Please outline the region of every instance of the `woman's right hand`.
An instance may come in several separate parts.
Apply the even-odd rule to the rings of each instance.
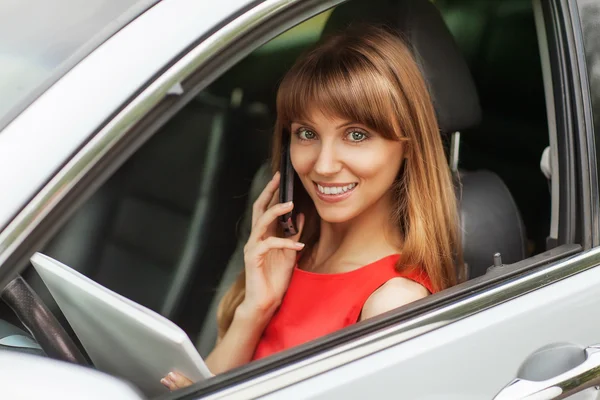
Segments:
[[[276,236],[278,217],[290,212],[294,205],[290,203],[277,203],[280,175],[278,171],[254,203],[252,218],[252,228],[249,239],[244,248],[244,252],[246,288],[244,300],[238,309],[246,310],[252,313],[273,313],[280,303],[287,289],[296,261],[297,252],[303,249],[304,244],[298,242],[304,225],[304,214],[298,214],[297,221],[298,233],[290,238],[281,238]]]

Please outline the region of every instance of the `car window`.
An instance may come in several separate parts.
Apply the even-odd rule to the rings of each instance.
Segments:
[[[90,1],[83,3],[62,0],[56,1],[24,0],[22,1],[5,1],[0,4],[0,91],[2,95],[0,99],[0,129],[42,90],[59,77],[70,67],[87,55],[91,50],[134,17],[154,4],[157,0]]]
[[[109,288],[172,319],[196,342],[201,354],[206,355],[214,344],[216,305],[243,265],[240,253],[249,229],[249,206],[263,187],[269,174],[268,163],[274,115],[274,94],[281,77],[298,56],[319,38],[330,15],[330,10],[307,21],[257,49],[226,72],[181,109],[110,178],[74,215],[41,251],[76,269]],[[462,51],[478,91],[482,109],[481,123],[462,132],[459,168],[464,187],[474,187],[472,194],[475,203],[488,206],[469,214],[475,223],[486,221],[485,229],[501,228],[482,258],[473,258],[471,278],[482,275],[493,262],[493,254],[500,248],[504,263],[514,263],[543,252],[550,221],[550,195],[547,181],[538,168],[543,148],[548,147],[548,132],[533,11],[528,0],[493,1],[484,5],[478,0],[441,0],[435,2]],[[53,301],[31,268],[24,274],[30,284],[50,305]],[[470,249],[481,250],[477,235],[467,230]],[[487,218],[507,206],[510,218]],[[497,193],[476,182],[492,182],[503,190]],[[485,195],[507,199],[502,204],[482,199]]]

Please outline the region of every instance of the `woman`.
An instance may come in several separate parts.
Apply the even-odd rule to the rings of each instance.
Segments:
[[[209,369],[216,374],[305,342],[419,299],[457,283],[457,267],[462,265],[455,198],[432,103],[425,82],[409,49],[393,34],[377,27],[359,27],[327,38],[298,61],[285,76],[277,93],[277,119],[274,136],[273,171],[278,169],[282,136],[291,135],[290,155],[296,175],[294,204],[277,204],[280,177],[277,172],[254,204],[251,235],[245,247],[245,271],[221,301],[218,314],[219,338],[216,347],[206,360]],[[300,233],[290,239],[279,236],[277,219],[294,208],[298,211],[297,224]],[[188,379],[177,373],[171,373],[161,381],[172,390],[192,384]]]

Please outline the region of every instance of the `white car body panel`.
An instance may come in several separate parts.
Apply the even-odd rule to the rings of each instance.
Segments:
[[[0,399],[59,399],[68,400],[104,400],[108,399],[131,400],[142,400],[146,398],[138,390],[129,383],[109,375],[90,368],[85,368],[66,362],[12,351],[2,350],[0,354],[0,363],[3,367],[2,372],[3,385],[0,389]]]

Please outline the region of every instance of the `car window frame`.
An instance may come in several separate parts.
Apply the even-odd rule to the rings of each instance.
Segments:
[[[576,239],[586,250],[600,245],[600,225],[598,219],[600,204],[598,195],[599,191],[596,157],[596,151],[593,122],[593,106],[591,98],[583,38],[583,31],[577,3],[566,0],[560,0],[560,4],[549,2],[557,7],[557,12],[562,12],[564,21],[561,33],[563,37],[563,51],[568,61],[565,66],[569,69],[568,79],[564,81],[569,85],[567,90],[570,97],[565,109],[570,106],[571,111],[569,115],[572,135],[574,139],[576,156],[572,158],[577,162],[576,169],[580,183],[578,190],[579,199],[577,221],[581,228],[576,231],[580,234]]]
[[[571,13],[568,4],[561,0],[540,1],[539,9],[544,17],[543,22],[545,27],[548,53],[550,65],[550,76],[553,102],[548,109],[552,114],[549,118],[549,124],[556,133],[554,138],[557,147],[558,167],[558,234],[556,239],[548,243],[549,247],[570,243],[581,243],[585,249],[590,249],[591,241],[583,242],[585,239],[583,219],[591,214],[582,212],[585,206],[583,197],[591,192],[582,187],[586,183],[580,181],[578,167],[582,164],[585,157],[578,145],[578,137],[581,131],[573,111],[582,104],[576,100],[580,91],[579,83],[573,72],[577,59],[574,53],[574,36]]]
[[[29,213],[12,227],[16,234],[23,232],[33,218],[37,218],[31,232],[5,260],[14,267],[26,264],[28,257],[60,226],[78,205],[91,195],[94,189],[102,182],[156,131],[172,115],[203,88],[252,50],[276,33],[326,9],[343,2],[339,0],[324,2],[313,0],[269,0],[255,3],[235,17],[213,31],[210,43],[202,41],[183,55],[145,87],[138,95],[95,135],[95,139],[112,133],[120,135],[118,143],[107,149],[98,146],[107,145],[98,140],[90,142],[79,151],[73,162],[63,168],[24,212]],[[489,274],[368,321],[359,324],[276,357],[248,365],[178,392],[164,398],[195,398],[200,395],[220,396],[231,388],[251,391],[245,393],[255,393],[256,386],[264,385],[262,390],[268,392],[290,382],[285,380],[273,385],[283,374],[304,380],[307,373],[319,373],[323,370],[306,369],[315,365],[316,357],[325,362],[325,367],[332,368],[336,365],[327,362],[326,355],[333,355],[338,360],[364,342],[378,343],[388,329],[408,335],[420,334],[425,329],[435,329],[442,321],[435,319],[455,312],[456,308],[472,312],[478,312],[495,304],[554,281],[595,266],[589,262],[597,253],[580,253],[581,247],[567,244],[516,264],[505,266]],[[178,96],[168,96],[169,89],[176,83],[181,83],[185,94]],[[60,201],[51,203],[47,196],[52,193],[61,195]],[[561,22],[564,14],[552,14]],[[70,183],[67,189],[60,185]],[[479,304],[480,308],[473,308],[473,304]]]
[[[600,93],[600,79],[590,79],[599,58],[600,54],[594,53],[591,43],[596,42],[600,32],[597,21],[593,20],[591,13],[585,11],[585,7],[591,1],[581,0],[569,3],[574,21],[577,26],[575,38],[579,68],[579,73],[584,104],[584,113],[581,122],[585,127],[586,134],[580,139],[587,147],[589,157],[587,165],[581,166],[588,169],[589,181],[593,191],[600,193],[600,180],[599,176],[600,168],[597,158],[600,151],[600,103],[593,93]],[[596,246],[600,245],[600,220],[597,214],[591,214],[597,216],[590,221],[590,228],[593,234],[592,245]],[[590,199],[590,206],[594,208],[600,207],[600,198],[597,196]],[[592,64],[593,59],[596,63]]]

